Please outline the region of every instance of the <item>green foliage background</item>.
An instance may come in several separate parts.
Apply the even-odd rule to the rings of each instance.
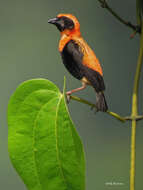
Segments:
[[[116,20],[105,10],[100,8],[99,3],[94,0],[84,1],[80,0],[67,1],[63,0],[59,1],[42,0],[40,1],[34,0],[28,1],[16,0],[12,1],[8,0],[2,0],[0,8],[0,21],[1,25],[0,36],[0,95],[0,182],[2,189],[7,190],[12,189],[19,190],[26,190],[25,186],[14,170],[9,160],[7,148],[7,121],[6,114],[8,101],[11,95],[19,84],[27,79],[43,77],[52,81],[62,89],[64,75],[66,75],[67,81],[67,88],[71,89],[80,85],[80,82],[70,76],[62,64],[60,56],[58,52],[58,46],[59,34],[55,27],[47,24],[49,18],[53,17],[60,12],[69,12],[74,14],[79,18],[81,25],[81,30],[84,37],[95,51],[102,64],[104,72],[104,76],[106,84],[106,95],[110,110],[123,114],[128,114],[131,104],[131,96],[133,80],[137,58],[139,42],[137,36],[132,40],[128,39],[131,31]],[[104,190],[111,188],[105,183],[110,182],[120,182],[124,185],[118,188],[123,190],[127,189],[129,185],[130,133],[129,123],[123,124],[102,113],[96,115],[85,105],[81,105],[76,102],[72,102],[69,106],[72,117],[76,125],[85,147],[87,163],[87,190],[95,189]],[[135,6],[136,2],[133,0],[110,1],[109,2],[116,11],[122,16],[135,23],[136,21]],[[143,158],[143,152],[142,148],[143,144],[142,136],[143,132],[143,122],[140,122],[137,131],[137,157],[136,161],[137,165],[137,171],[136,175],[137,189],[143,189],[142,176],[143,166],[142,162]],[[79,93],[80,96],[92,101],[96,101],[93,89],[89,88],[83,92]],[[143,110],[143,101],[141,101],[140,110]],[[143,90],[141,89],[140,99],[143,97]]]

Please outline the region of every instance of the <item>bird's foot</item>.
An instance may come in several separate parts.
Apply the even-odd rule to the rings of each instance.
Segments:
[[[71,94],[67,92],[66,94],[66,98],[68,105],[69,103],[71,98]]]
[[[101,6],[102,8],[106,8],[107,7],[107,3],[106,0],[100,0]]]
[[[95,114],[99,111],[97,108],[98,107],[92,106],[91,105],[91,110],[93,110]]]

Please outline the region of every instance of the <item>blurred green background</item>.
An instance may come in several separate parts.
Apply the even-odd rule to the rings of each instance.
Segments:
[[[72,13],[80,19],[82,35],[94,50],[103,67],[104,74],[104,78],[106,85],[106,97],[110,110],[114,111],[123,115],[130,114],[131,104],[131,96],[134,76],[139,46],[139,37],[137,36],[131,41],[129,37],[132,31],[120,23],[105,10],[101,8],[97,0],[74,0],[70,1],[62,0],[45,0],[29,0],[1,0],[0,7],[0,190],[7,190],[11,189],[18,190],[26,190],[25,186],[11,165],[8,154],[7,145],[8,130],[7,125],[7,105],[10,97],[20,83],[26,80],[34,78],[46,78],[52,81],[62,89],[64,75],[67,79],[67,88],[70,89],[80,86],[80,82],[75,79],[67,72],[62,63],[58,49],[59,33],[55,27],[47,23],[48,19],[54,17],[59,13]],[[71,115],[84,144],[85,148],[87,164],[87,179],[86,177],[87,190],[103,190],[114,189],[125,190],[129,189],[130,147],[130,122],[123,124],[106,114],[102,113],[95,114],[90,108],[77,102],[71,102],[69,106]],[[137,135],[136,182],[136,189],[139,190],[143,189],[143,184],[142,180],[143,172],[143,122],[140,120],[137,130]],[[118,1],[108,0],[112,7],[123,17],[136,24],[135,7],[135,0],[122,0]],[[89,87],[86,91],[76,94],[95,103],[95,94],[93,89]],[[140,110],[143,110],[143,88],[140,88]],[[121,183],[121,185],[110,185],[109,182]],[[141,80],[143,83],[143,76]]]

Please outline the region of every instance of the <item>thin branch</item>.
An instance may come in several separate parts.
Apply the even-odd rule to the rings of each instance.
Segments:
[[[137,33],[137,30],[136,30],[130,35],[130,39],[133,39]]]
[[[71,98],[72,100],[80,102],[90,106],[91,108],[95,108],[96,110],[96,105],[84,99],[80,98],[76,96],[70,96],[70,100]],[[116,113],[109,111],[105,112],[118,120],[122,122],[125,122],[127,120],[125,118],[121,116]]]
[[[136,117],[137,122],[138,121],[143,119],[143,115],[140,115]]]
[[[117,14],[108,4],[106,0],[97,0],[100,2],[101,6],[101,7],[106,9],[118,20],[123,24],[132,29],[135,31],[137,32],[135,33],[141,33],[141,28],[137,25],[133,25],[131,22],[127,21],[126,21]]]
[[[140,46],[139,55],[136,70],[134,82],[133,92],[132,101],[132,113],[131,117],[134,118],[136,118],[138,115],[138,95],[139,87],[139,83],[141,72],[142,65],[143,59],[143,31],[142,29],[141,31]],[[132,124],[131,141],[131,157],[130,174],[130,190],[134,190],[135,188],[135,163],[136,153],[135,149],[136,141],[136,131],[137,121],[134,119],[132,119]],[[143,30],[143,20],[142,22],[142,28]]]
[[[137,125],[136,120],[132,120],[132,124],[131,139],[131,158],[130,165],[131,163],[130,168],[130,190],[134,190],[135,188],[135,156],[136,158],[135,150],[136,146],[135,148],[136,142],[136,127]]]
[[[130,121],[134,120],[138,121],[143,119],[143,115],[139,115],[135,117],[130,116],[124,117],[126,120],[130,120]]]
[[[105,112],[112,116],[119,120],[119,121],[123,122],[128,121],[123,117],[114,112],[109,111]]]

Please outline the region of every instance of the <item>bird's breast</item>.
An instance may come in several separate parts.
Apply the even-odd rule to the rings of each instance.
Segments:
[[[67,43],[71,40],[71,37],[63,34],[61,37],[59,44],[59,52],[62,52]]]
[[[63,63],[68,71],[76,78],[80,80],[82,79],[84,74],[83,71],[83,67],[82,63],[83,55],[78,46],[73,40],[70,40],[64,47],[61,53],[62,58],[63,62]]]

